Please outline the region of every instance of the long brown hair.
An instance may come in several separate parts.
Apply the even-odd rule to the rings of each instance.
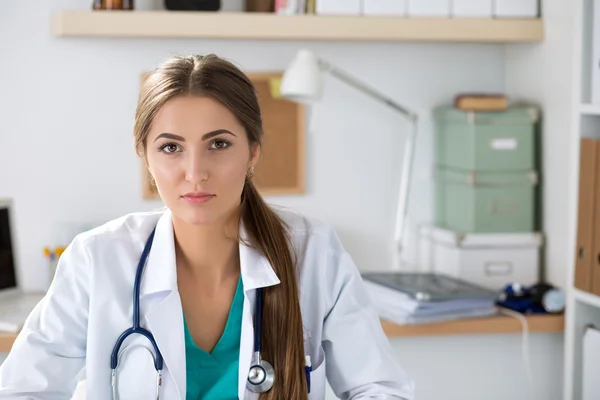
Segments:
[[[266,257],[273,267],[281,283],[264,289],[262,343],[262,358],[271,362],[275,370],[275,382],[273,388],[260,397],[266,400],[293,399],[306,399],[308,395],[304,371],[304,352],[303,331],[297,284],[295,261],[286,225],[264,201],[251,180],[247,180],[242,193],[240,217],[252,246]],[[151,124],[160,107],[175,96],[192,94],[210,96],[228,107],[244,127],[250,144],[262,146],[263,130],[261,114],[255,88],[249,78],[232,63],[213,54],[207,55],[175,56],[159,65],[145,80],[140,93],[135,118],[134,134],[136,150],[140,156],[145,154],[146,140]]]

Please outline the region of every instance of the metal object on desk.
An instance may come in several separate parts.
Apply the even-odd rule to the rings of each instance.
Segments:
[[[500,295],[497,302],[498,305],[521,313],[535,314],[544,313],[559,313],[564,310],[566,302],[564,292],[557,288],[547,283],[540,283],[527,287],[518,283],[514,283],[506,286]]]
[[[482,299],[493,299],[497,296],[496,292],[468,282],[442,274],[434,273],[394,273],[383,272],[379,273],[363,273],[362,278],[405,294],[414,299],[423,302],[435,302],[453,300]]]

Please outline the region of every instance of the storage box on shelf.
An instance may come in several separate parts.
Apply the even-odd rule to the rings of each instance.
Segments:
[[[428,227],[422,230],[421,235],[428,238],[429,248],[427,263],[433,265],[436,272],[442,273],[477,284],[492,290],[500,290],[509,283],[516,282],[526,285],[532,285],[539,282],[540,278],[539,259],[541,245],[543,240],[542,235],[538,233],[484,234],[459,234],[453,231],[436,227]]]
[[[538,0],[494,0],[493,5],[493,14],[495,17],[514,18],[533,18],[539,16],[539,5]]]
[[[439,226],[449,228],[461,233],[501,233],[530,232],[535,231],[535,187],[539,181],[536,172],[517,173],[501,172],[471,172],[438,167],[436,171],[436,222]]]
[[[316,3],[316,14],[321,15],[357,15],[361,14],[362,6],[362,0],[318,0]]]
[[[450,16],[457,17],[492,17],[493,9],[493,0],[452,0]]]
[[[398,16],[402,17],[406,16],[407,12],[407,0],[363,0],[362,7],[362,14],[366,16]]]
[[[418,17],[449,17],[450,13],[451,4],[451,0],[408,0],[408,15]]]
[[[505,110],[497,111],[464,111],[451,106],[438,107],[434,112],[436,132],[435,161],[435,226],[430,231],[432,262],[433,269],[497,290],[509,283],[516,282],[526,285],[532,285],[540,281],[540,251],[542,239],[537,218],[537,190],[539,175],[537,160],[539,108],[529,105],[514,105]]]
[[[538,181],[538,173],[536,165],[536,132],[539,115],[537,108],[529,106],[515,106],[503,111],[485,112],[465,111],[450,107],[438,107],[434,113],[436,125],[436,203],[436,225],[462,233],[502,233],[531,232],[536,230],[535,222],[536,188]]]
[[[504,111],[465,111],[449,106],[438,107],[434,112],[436,127],[436,163],[441,166],[477,172],[511,172],[532,171],[535,167],[535,148],[536,142],[535,133],[536,125],[539,120],[539,111],[537,107],[524,105],[515,105]]]

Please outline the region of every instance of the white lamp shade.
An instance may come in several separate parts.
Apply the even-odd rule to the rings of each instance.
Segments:
[[[286,70],[283,75],[280,89],[280,93],[282,97],[292,101],[303,103],[310,103],[321,99],[323,90],[323,77],[319,67],[318,60],[313,53],[307,50],[300,50],[295,57]]]

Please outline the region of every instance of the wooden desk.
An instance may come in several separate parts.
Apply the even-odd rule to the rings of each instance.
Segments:
[[[500,315],[492,317],[463,319],[459,320],[439,323],[416,325],[399,325],[383,320],[382,326],[387,336],[391,338],[404,337],[437,336],[454,335],[489,334],[496,334],[519,333],[523,331],[520,322],[515,318],[508,316]],[[528,328],[530,333],[559,333],[564,331],[564,315],[537,315],[526,317]],[[17,334],[0,333],[0,352],[9,352]]]
[[[4,333],[0,333],[0,352],[6,352],[10,351],[11,348],[15,339],[16,339],[16,334]]]
[[[522,333],[522,328],[521,323],[514,317],[503,315],[488,317],[463,319],[452,321],[428,324],[410,325],[398,325],[388,321],[382,321],[383,328],[387,336],[391,338],[398,337],[436,336],[455,335]],[[564,331],[564,315],[534,315],[524,317],[527,321],[528,329],[529,333],[559,333]]]

